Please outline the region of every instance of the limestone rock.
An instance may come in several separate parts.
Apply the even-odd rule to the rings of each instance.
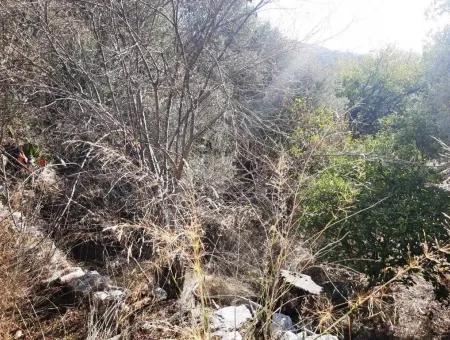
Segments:
[[[69,284],[74,281],[74,280],[79,279],[85,275],[85,271],[84,271],[79,267],[73,267],[71,272],[68,273],[60,277],[59,280],[62,284]]]
[[[54,168],[50,167],[45,167],[38,173],[37,177],[34,182],[34,185],[41,190],[47,192],[51,191],[56,189],[59,181],[58,177]]]
[[[126,295],[124,291],[117,289],[111,289],[111,290],[94,292],[93,297],[94,302],[101,303],[115,302],[119,302],[123,301]]]
[[[94,292],[104,290],[110,287],[110,279],[101,275],[96,271],[87,271],[84,275],[70,281],[69,284],[75,292],[85,295],[89,294],[90,292]]]
[[[300,340],[301,338],[296,334],[290,331],[286,331],[288,332],[282,332],[278,337],[279,340]],[[278,334],[280,334],[279,332]]]
[[[250,311],[247,306],[243,305],[237,306],[230,306],[222,308],[214,312],[211,318],[211,321],[213,329],[219,331],[234,331],[239,329],[248,321],[252,319],[252,315]]]
[[[220,338],[220,340],[241,340],[243,339],[240,333],[236,331],[227,332],[225,331],[219,331],[212,334],[214,335],[212,336]]]
[[[17,330],[15,333],[13,338],[16,339],[20,339],[24,338],[24,334],[22,330]]]
[[[157,301],[161,301],[166,300],[168,296],[166,291],[163,289],[159,287],[157,287],[153,289],[152,292],[153,295],[156,300]]]
[[[308,333],[304,331],[298,334],[297,335],[297,340],[338,340],[338,337],[328,334],[308,334]]]
[[[318,295],[322,292],[323,288],[315,283],[310,276],[303,274],[286,270],[281,270],[281,275],[285,280],[288,283],[311,294]]]
[[[292,319],[288,316],[284,314],[280,313],[275,313],[272,317],[272,328],[274,332],[281,331],[289,331],[293,328],[293,324]]]
[[[287,331],[283,332],[278,332],[279,335],[278,335],[277,339],[282,340],[337,340],[339,339],[335,336],[328,334],[314,334],[311,332],[307,333],[309,332],[304,331],[297,334],[291,331]]]

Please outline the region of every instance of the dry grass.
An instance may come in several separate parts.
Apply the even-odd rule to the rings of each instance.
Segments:
[[[17,237],[11,230],[8,221],[3,220],[0,224],[0,285],[2,288],[2,297],[0,300],[0,329],[7,334],[11,334],[21,328],[20,313],[20,307],[25,300],[29,289],[29,281],[28,283],[26,272],[16,266]]]
[[[50,300],[50,296],[40,295],[38,285],[43,278],[43,271],[45,264],[41,259],[33,255],[32,249],[40,246],[35,239],[18,233],[12,230],[10,220],[5,220],[0,225],[0,281],[2,289],[2,298],[0,302],[0,327],[2,336],[7,339],[12,338],[20,332],[28,339],[51,338],[78,339],[84,332],[85,315],[79,310],[68,310],[63,313],[54,313]]]
[[[50,275],[49,259],[53,253],[51,242],[41,236],[18,231],[17,224],[11,217],[8,209],[1,205],[0,221],[0,285],[2,289],[2,297],[0,301],[0,333],[2,338],[10,339],[21,334],[26,339],[54,338],[69,339],[81,339],[86,331],[85,324],[86,318],[84,309],[62,308],[56,304],[61,300],[58,295],[62,293],[58,290],[54,291],[40,284]],[[23,197],[21,192],[12,192],[10,197]],[[14,203],[9,207],[15,207]]]
[[[108,319],[116,310],[101,318],[93,306],[81,305],[74,308],[65,308],[52,315],[48,313],[49,306],[41,302],[51,299],[48,291],[38,292],[34,290],[40,274],[36,269],[42,267],[42,262],[30,260],[32,253],[26,252],[37,240],[25,239],[12,230],[7,219],[1,224],[0,255],[0,285],[6,287],[4,297],[0,302],[0,327],[10,334],[20,329],[32,339],[41,337],[74,339],[84,337],[103,339],[118,333],[137,339],[210,339],[209,316],[216,307],[251,301],[263,305],[249,333],[271,339],[271,318],[275,312],[286,312],[298,320],[298,326],[321,332],[348,335],[365,325],[387,325],[396,323],[396,307],[391,288],[411,273],[439,267],[442,272],[448,267],[442,254],[448,251],[448,245],[425,246],[423,256],[412,259],[408,267],[395,269],[393,279],[379,286],[368,288],[363,275],[343,267],[335,268],[317,260],[313,254],[322,250],[313,248],[298,234],[296,196],[300,188],[290,176],[293,167],[288,156],[282,152],[272,159],[259,157],[259,166],[263,169],[251,185],[227,181],[229,177],[214,180],[221,188],[200,182],[187,163],[185,177],[177,184],[160,182],[144,167],[138,164],[126,153],[105,141],[89,142],[74,140],[66,143],[66,158],[76,160],[72,166],[58,168],[58,177],[51,190],[32,183],[11,180],[10,207],[25,210],[26,216],[48,221],[47,229],[58,246],[84,265],[89,266],[109,275],[119,285],[127,289],[129,310]],[[319,297],[308,297],[293,291],[282,282],[279,272],[284,269],[309,273],[318,284],[341,282],[345,284],[356,283],[357,289],[337,303],[329,291]],[[102,248],[102,261],[91,261],[76,257],[72,247],[88,240],[97,242]],[[161,286],[165,289],[173,289],[176,295],[167,301],[156,301],[153,290]],[[103,252],[110,244],[114,244],[114,252]],[[185,292],[188,279],[192,282],[192,290]],[[309,239],[314,240],[316,235],[309,235]],[[180,295],[186,299],[177,302]]]
[[[31,256],[24,251],[33,243],[18,237],[5,220],[2,224],[1,254],[2,286],[7,287],[5,298],[1,303],[1,326],[11,334],[20,329],[33,338],[39,338],[43,334],[48,337],[75,338],[82,336],[103,339],[118,333],[136,338],[193,339],[210,339],[209,316],[215,308],[237,303],[253,301],[263,305],[251,332],[271,339],[271,317],[276,312],[287,312],[300,319],[298,326],[324,333],[349,334],[362,325],[395,323],[395,306],[391,302],[390,286],[411,273],[443,259],[435,254],[447,250],[445,245],[434,246],[433,250],[424,247],[424,256],[412,259],[408,267],[398,269],[392,280],[380,286],[367,290],[363,281],[356,291],[337,304],[329,293],[317,298],[296,295],[281,281],[280,270],[285,269],[307,272],[320,284],[339,281],[350,283],[364,280],[363,276],[344,268],[337,269],[317,261],[308,247],[296,233],[295,207],[289,209],[288,204],[298,189],[289,181],[289,159],[281,157],[276,161],[266,162],[268,177],[265,187],[228,202],[207,191],[199,188],[188,172],[181,191],[160,196],[149,188],[141,187],[135,177],[150,179],[126,158],[115,159],[112,147],[96,146],[85,163],[87,171],[68,178],[74,179],[48,193],[49,198],[55,202],[61,199],[61,192],[68,193],[62,209],[53,211],[56,217],[62,213],[67,218],[57,218],[57,232],[53,236],[63,248],[70,252],[74,235],[83,242],[93,235],[102,242],[114,241],[120,251],[113,254],[105,253],[102,263],[85,263],[107,273],[115,282],[129,291],[128,302],[130,309],[113,319],[99,317],[94,307],[85,305],[66,309],[42,319],[46,306],[38,303],[50,298],[45,293],[40,295],[33,291],[34,283],[40,280],[33,269],[43,265],[28,261],[24,267],[18,263]],[[45,200],[39,190],[24,183],[11,192],[12,205],[15,209],[29,204],[28,214],[37,215],[42,206],[38,200]],[[124,193],[123,188],[127,188],[128,198],[123,202],[137,213],[132,220],[110,214],[112,208],[110,201],[104,201],[96,207],[92,206],[86,210],[78,209],[92,198]],[[190,274],[194,287],[187,295],[191,308],[182,308],[185,301],[156,301],[153,291],[156,287],[177,283],[178,294],[183,295],[183,286]],[[164,207],[168,209],[172,218],[168,224],[163,212]],[[70,222],[81,212],[82,216],[76,226]],[[35,295],[31,302],[27,298],[30,292]],[[142,256],[145,246],[149,251],[146,256]]]

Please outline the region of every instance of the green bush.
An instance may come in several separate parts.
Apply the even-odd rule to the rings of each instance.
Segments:
[[[390,115],[378,121],[380,129],[377,134],[354,139],[342,133],[340,142],[327,142],[327,136],[333,135],[331,127],[339,125],[328,119],[315,119],[316,124],[309,125],[301,124],[293,139],[294,146],[296,138],[302,138],[304,153],[298,154],[296,147],[292,148],[294,156],[306,158],[304,154],[309,152],[308,158],[314,158],[313,164],[306,170],[310,172],[309,180],[305,181],[303,193],[300,198],[299,230],[305,234],[320,233],[320,246],[335,244],[325,252],[328,259],[343,262],[376,278],[380,276],[386,268],[406,264],[409,256],[421,253],[421,242],[449,238],[443,226],[443,212],[448,212],[450,207],[450,194],[435,185],[440,179],[437,173],[426,165],[427,160],[417,146],[415,128],[410,123],[415,121],[406,116]],[[322,143],[319,148],[301,129],[309,128]],[[318,126],[325,121],[329,124]]]

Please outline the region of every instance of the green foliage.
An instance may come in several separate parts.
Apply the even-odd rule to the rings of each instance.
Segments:
[[[37,158],[41,155],[41,151],[39,147],[37,145],[29,143],[27,143],[23,145],[23,151],[27,157]]]
[[[328,108],[324,106],[315,107],[311,98],[296,98],[291,108],[291,115],[296,116],[298,127],[294,131],[291,137],[291,152],[297,156],[304,156],[313,152],[317,153],[321,150],[327,150],[329,144],[333,144],[340,143],[342,138],[342,134],[345,133],[344,126],[339,118]]]
[[[388,49],[375,56],[367,56],[358,62],[350,65],[344,69],[341,89],[338,91],[338,95],[348,98],[349,120],[356,135],[376,134],[380,127],[378,123],[379,119],[396,112],[403,112],[409,103],[422,88],[421,78],[422,68],[419,58],[410,54],[405,54]]]
[[[333,260],[344,260],[355,268],[363,271],[374,277],[380,276],[385,268],[405,264],[410,254],[418,254],[421,250],[421,242],[428,240],[449,238],[442,226],[443,218],[442,212],[448,211],[450,207],[450,198],[448,193],[433,185],[439,181],[439,175],[426,165],[426,159],[417,144],[421,121],[414,112],[403,115],[389,115],[378,121],[379,131],[373,135],[369,135],[355,139],[344,133],[339,134],[340,140],[330,140],[329,136],[336,136],[336,122],[330,112],[322,108],[310,112],[309,124],[301,124],[293,136],[293,142],[302,140],[303,150],[308,150],[310,154],[298,153],[298,146],[292,148],[294,155],[303,159],[314,158],[313,165],[308,167],[309,177],[300,200],[302,208],[299,219],[299,230],[309,233],[320,233],[323,244],[336,244],[333,248],[328,250],[327,257]],[[319,148],[317,140],[322,140]]]
[[[443,219],[442,213],[450,208],[448,193],[430,184],[436,177],[430,170],[421,165],[395,164],[384,164],[380,162],[371,162],[366,165],[367,188],[361,191],[354,197],[355,205],[353,212],[360,212],[340,225],[340,234],[349,233],[342,243],[343,248],[339,253],[351,259],[358,259],[352,262],[355,267],[374,276],[379,275],[385,267],[403,265],[408,259],[409,252],[416,255],[421,252],[421,243],[426,240],[442,239],[446,237],[446,230],[442,227]],[[372,261],[357,261],[360,259],[367,259]]]

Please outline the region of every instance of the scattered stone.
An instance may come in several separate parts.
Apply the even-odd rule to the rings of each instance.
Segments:
[[[92,294],[93,301],[98,304],[104,304],[113,302],[115,303],[119,303],[124,301],[126,295],[125,291],[117,287],[112,286],[109,278],[101,275],[96,271],[85,271],[79,267],[72,267],[61,270],[58,270],[53,273],[50,280],[47,282],[58,282],[71,288],[73,292],[81,295],[82,296],[87,296]],[[57,277],[59,273],[61,276]]]
[[[275,313],[272,317],[272,328],[274,332],[281,331],[289,331],[293,328],[293,324],[292,319],[288,316],[284,314],[280,313]]]
[[[323,288],[315,283],[310,276],[303,274],[286,270],[282,270],[281,275],[285,280],[288,283],[298,288],[315,295],[318,295],[322,292]]]
[[[234,331],[240,329],[248,320],[252,319],[252,315],[249,309],[244,305],[237,306],[230,306],[222,308],[214,312],[211,319],[212,326],[214,330],[226,332],[229,331]]]
[[[124,311],[128,308],[125,303],[126,291],[112,285],[111,281],[108,277],[101,275],[96,271],[88,271],[72,264],[67,258],[63,251],[57,248],[54,242],[46,237],[46,235],[36,226],[26,225],[26,220],[21,212],[15,212],[10,215],[6,208],[0,203],[0,218],[11,218],[14,223],[14,227],[18,232],[32,236],[38,236],[40,247],[36,247],[37,251],[35,255],[43,260],[46,264],[45,271],[49,274],[40,282],[46,285],[66,286],[81,299],[90,296],[99,306],[114,302]],[[53,173],[44,171],[46,184],[56,184],[50,180]],[[163,299],[167,294],[161,289],[156,291],[158,298]],[[22,331],[17,331],[13,339],[20,339],[23,335]]]

